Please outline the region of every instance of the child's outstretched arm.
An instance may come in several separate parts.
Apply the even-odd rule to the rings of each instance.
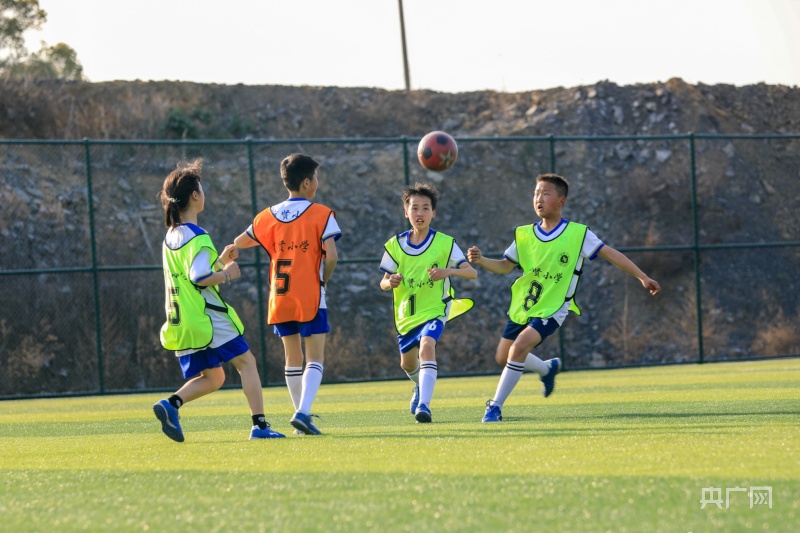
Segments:
[[[238,248],[247,248],[257,246],[259,245],[259,242],[252,238],[246,231],[241,234],[234,240],[234,245]]]
[[[650,291],[651,295],[655,295],[659,293],[661,289],[657,281],[650,278],[624,254],[605,244],[600,250],[597,255],[609,262],[624,272],[638,279],[646,289]]]
[[[500,274],[506,274],[510,272],[515,268],[515,264],[504,257],[501,259],[492,259],[483,257],[481,251],[475,246],[471,246],[467,252],[467,258],[470,263],[481,266],[489,271]]]

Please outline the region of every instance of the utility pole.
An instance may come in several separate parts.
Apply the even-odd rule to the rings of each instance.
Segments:
[[[405,86],[406,91],[410,91],[410,78],[406,44],[406,40],[403,7],[403,0],[398,0],[400,22],[401,36],[403,59],[404,68]]]

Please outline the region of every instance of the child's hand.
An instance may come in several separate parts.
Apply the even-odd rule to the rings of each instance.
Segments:
[[[429,277],[432,281],[436,281],[441,280],[449,276],[449,272],[448,269],[438,268],[431,268],[427,270]]]
[[[237,247],[233,244],[228,244],[224,249],[222,253],[220,254],[219,259],[223,264],[227,264],[232,261],[238,258],[238,251]]]
[[[398,273],[397,273],[390,275],[389,280],[390,287],[393,289],[398,287],[401,283],[403,279],[403,278],[402,274]]]
[[[657,295],[661,290],[660,286],[657,281],[650,278],[645,278],[647,279],[641,280],[643,286],[650,291],[651,295]]]
[[[467,258],[468,262],[475,264],[479,264],[482,259],[482,255],[480,250],[475,246],[473,246],[468,249],[467,254]]]
[[[240,277],[240,269],[238,263],[232,261],[226,264],[224,270],[229,274],[231,281]]]

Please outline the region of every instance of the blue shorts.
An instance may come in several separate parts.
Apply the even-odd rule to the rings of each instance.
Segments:
[[[282,337],[294,335],[299,333],[303,337],[308,337],[317,334],[324,334],[330,332],[330,328],[328,322],[327,309],[319,309],[316,316],[310,322],[300,322],[294,321],[277,324],[274,325],[274,333]]]
[[[515,340],[526,327],[531,327],[539,333],[542,342],[556,331],[559,326],[558,322],[552,318],[547,319],[537,318],[531,318],[527,324],[521,325],[509,320],[506,325],[501,338],[511,340]]]
[[[204,370],[212,368],[220,367],[222,362],[227,362],[238,356],[243,354],[249,350],[249,345],[241,335],[216,348],[209,348],[187,355],[178,358],[185,380],[198,375]]]
[[[419,346],[421,339],[425,336],[433,338],[437,343],[445,328],[444,323],[439,319],[434,319],[417,327],[403,335],[398,335],[398,343],[401,354],[405,354],[414,348]]]

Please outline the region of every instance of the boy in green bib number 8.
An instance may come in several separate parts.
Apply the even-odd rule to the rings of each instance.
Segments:
[[[495,273],[506,274],[518,266],[523,272],[512,285],[507,324],[497,348],[496,359],[504,368],[494,397],[487,402],[483,422],[497,422],[502,420],[501,408],[526,369],[536,372],[543,383],[543,396],[548,397],[554,389],[556,374],[561,370],[561,361],[557,358],[545,362],[529,352],[559,328],[570,310],[580,315],[580,311],[574,299],[584,260],[600,257],[637,279],[653,296],[660,292],[660,286],[622,253],[604,244],[588,227],[562,218],[561,210],[566,202],[569,187],[567,180],[557,174],[544,174],[537,177],[533,200],[533,208],[542,221],[516,228],[514,241],[506,250],[502,259],[490,259],[482,256],[481,252],[475,245],[468,250],[468,261]]]

